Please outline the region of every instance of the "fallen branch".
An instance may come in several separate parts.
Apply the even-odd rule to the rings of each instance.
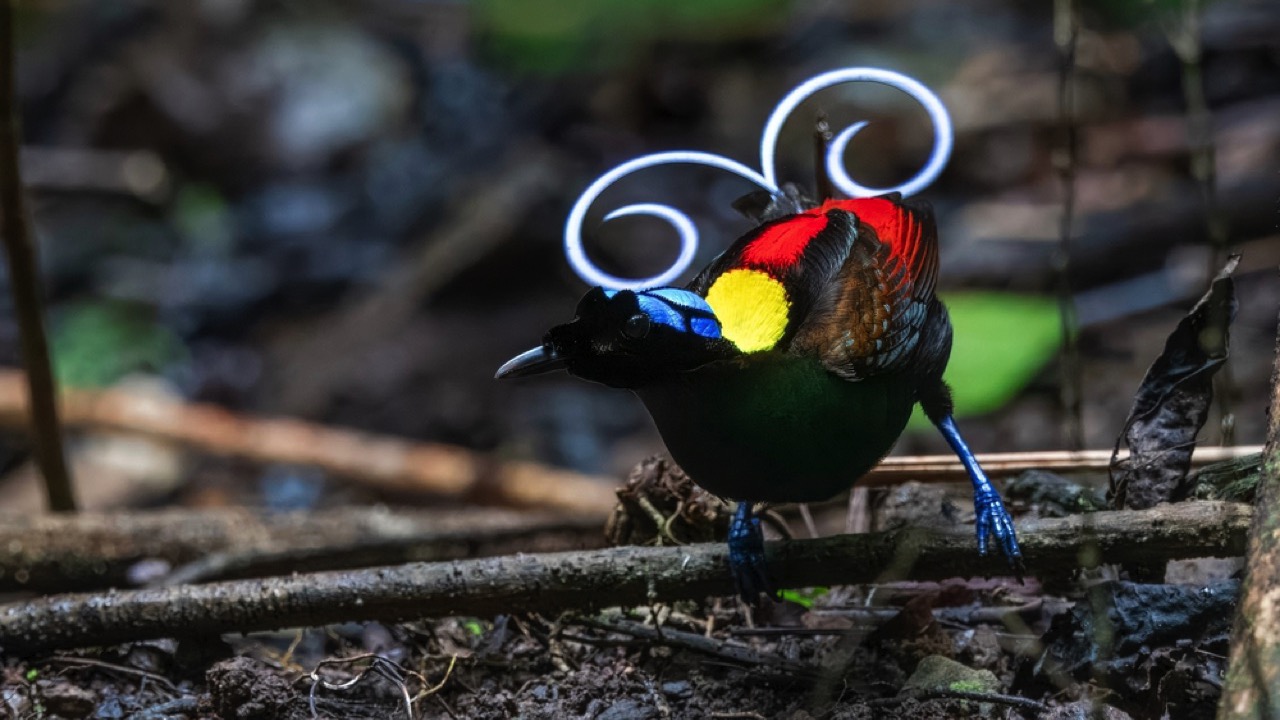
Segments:
[[[315,571],[507,554],[524,551],[550,551],[601,547],[604,541],[601,520],[489,509],[396,511],[377,508],[343,508],[307,513],[266,514],[245,509],[193,510],[9,517],[0,516],[0,558],[0,592],[63,592],[138,585],[129,572],[139,562],[155,559],[177,569],[166,578],[167,584]]]
[[[441,563],[421,563],[353,571],[99,594],[57,596],[0,608],[0,648],[10,656],[171,636],[199,636],[374,619],[385,622],[455,614],[482,616],[508,612],[546,612],[691,599],[733,592],[723,544],[658,548],[625,547],[574,553],[535,554]],[[1239,555],[1243,549],[1251,509],[1246,505],[1209,502],[1162,506],[1144,511],[1119,511],[1026,522],[1019,527],[1027,567],[1038,576],[1071,576],[1083,555],[1117,563],[1134,563],[1190,557]],[[998,558],[977,556],[970,528],[954,527],[945,529],[913,529],[767,544],[770,571],[783,587],[857,583],[900,578],[930,579],[1004,572],[1004,564]]]
[[[521,506],[546,507],[603,517],[617,503],[611,484],[582,474],[529,462],[500,462],[460,447],[382,436],[284,418],[258,418],[237,414],[214,405],[194,403],[137,391],[113,390],[68,390],[62,393],[62,411],[66,426],[130,433],[195,448],[215,454],[261,462],[313,466],[385,491],[427,493]],[[26,428],[26,395],[21,372],[0,372],[0,425]]]
[[[1249,537],[1244,581],[1241,588],[1241,600],[1232,633],[1230,659],[1217,716],[1224,720],[1258,720],[1280,716],[1280,620],[1277,616],[1277,604],[1280,597],[1280,460],[1280,328],[1278,328],[1275,364],[1272,377],[1272,402],[1269,415],[1268,443],[1264,452],[1256,501],[1256,510]]]

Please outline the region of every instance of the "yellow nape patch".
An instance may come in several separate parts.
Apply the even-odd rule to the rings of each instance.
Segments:
[[[747,353],[768,350],[775,346],[786,330],[790,305],[785,289],[782,284],[764,272],[746,269],[735,269],[721,275],[712,285],[706,295],[706,299],[722,326],[722,334],[740,350]]]

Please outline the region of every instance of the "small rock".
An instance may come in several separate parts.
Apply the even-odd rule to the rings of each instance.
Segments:
[[[660,686],[663,693],[672,698],[682,699],[691,696],[693,692],[692,687],[688,681],[667,681]]]
[[[621,699],[596,716],[596,720],[649,720],[659,715],[656,709],[632,699]]]
[[[124,707],[118,697],[108,697],[97,706],[97,710],[93,711],[93,720],[122,720],[124,716]]]
[[[93,715],[94,720],[121,720],[127,716],[119,697],[110,697],[103,700],[97,707]]]
[[[999,692],[999,681],[990,670],[975,670],[948,658],[938,655],[932,655],[922,659],[901,690],[900,695],[910,691],[939,690],[947,690],[982,693]]]

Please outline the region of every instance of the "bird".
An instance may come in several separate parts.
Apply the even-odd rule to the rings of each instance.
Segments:
[[[513,357],[496,372],[500,380],[564,369],[578,378],[633,392],[647,408],[672,458],[703,489],[737,503],[728,532],[729,565],[740,596],[750,602],[777,592],[766,565],[758,504],[820,502],[848,489],[889,452],[905,428],[917,403],[961,460],[973,484],[978,552],[986,555],[992,538],[1020,577],[1022,556],[1011,515],[956,427],[951,391],[943,378],[954,334],[946,309],[935,293],[940,264],[935,214],[926,202],[895,195],[812,201],[790,185],[784,193],[750,195],[739,204],[757,224],[683,286],[630,289],[591,288],[578,303],[573,320],[550,328],[539,346]]]

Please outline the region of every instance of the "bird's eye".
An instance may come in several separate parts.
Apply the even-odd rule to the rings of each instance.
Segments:
[[[634,339],[640,339],[645,337],[649,332],[651,325],[650,317],[642,313],[638,313],[628,318],[623,328],[623,333],[628,337]]]

